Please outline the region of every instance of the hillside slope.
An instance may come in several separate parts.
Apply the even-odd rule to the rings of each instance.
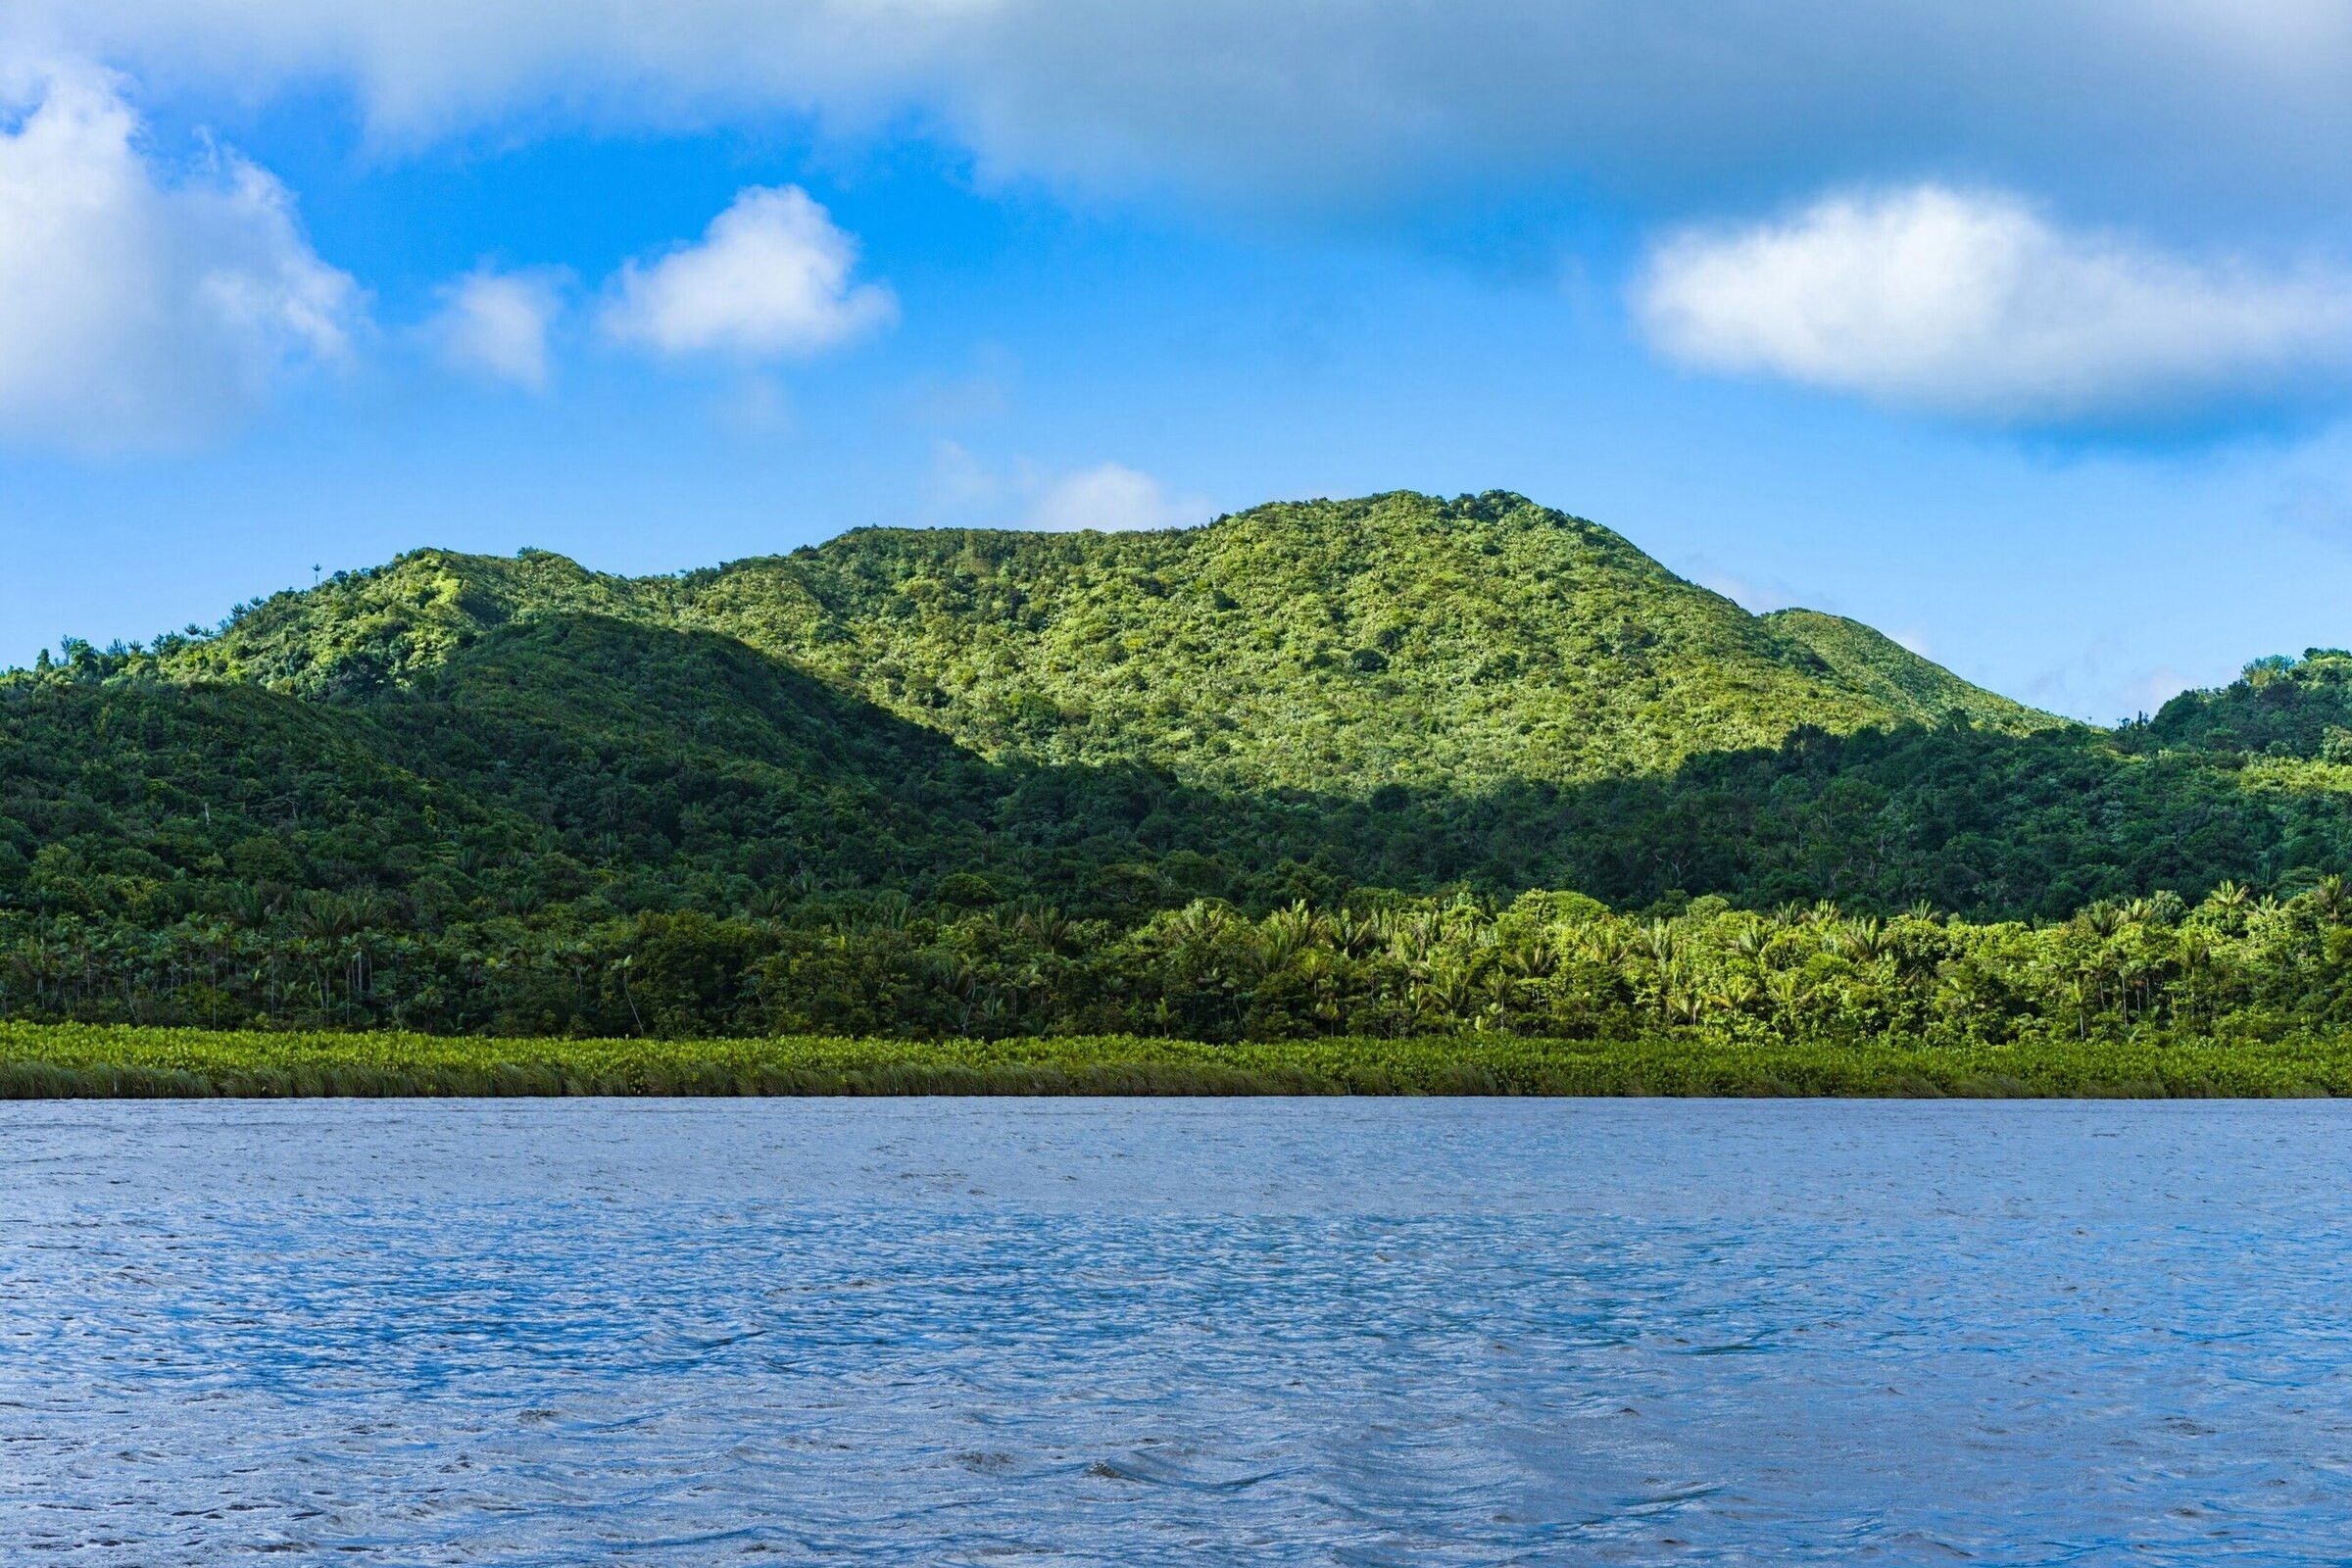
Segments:
[[[1529,778],[1563,782],[1666,771],[1697,753],[1775,744],[1801,725],[1838,732],[1963,715],[2018,733],[2059,722],[1972,686],[1861,626],[1828,617],[1758,617],[1677,577],[1609,530],[1502,493],[1448,502],[1403,493],[1352,501],[1265,506],[1199,529],[1119,535],[861,529],[811,549],[664,579],[613,579],[539,552],[509,562],[431,551],[249,611],[217,638],[173,652],[164,666],[175,678],[259,679],[302,695],[354,696],[428,683],[455,649],[506,622],[582,612],[718,633],[793,663],[987,757],[1092,765],[1142,762],[1206,785],[1359,794],[1388,785],[1463,790]]]
[[[1924,718],[1954,712],[1980,725],[2016,731],[2061,726],[2065,721],[1978,687],[1871,627],[1849,618],[1799,608],[1772,612],[1761,618],[1773,629],[1800,641],[1834,670],[1842,682],[1905,715]]]
[[[902,714],[936,725],[991,756],[1016,752],[1066,761],[1151,760],[1185,777],[1233,785],[1356,791],[1387,785],[1476,787],[1517,778],[1566,781],[1668,770],[1694,753],[1776,743],[1801,723],[1835,731],[1938,719],[1962,703],[1979,721],[2023,730],[2053,721],[1936,670],[1943,684],[1877,674],[1858,654],[1838,661],[1673,574],[1609,530],[1500,493],[1449,502],[1400,495],[1258,508],[1198,530],[1108,535],[864,530],[784,559],[740,563],[686,588],[685,614],[836,677]]]

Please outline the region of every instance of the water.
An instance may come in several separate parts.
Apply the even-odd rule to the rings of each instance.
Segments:
[[[265,1551],[297,1563],[2345,1563],[2352,1549],[2352,1250],[2343,1238],[2345,1111],[2324,1103],[894,1102],[51,1103],[0,1106],[0,1562],[211,1565]]]

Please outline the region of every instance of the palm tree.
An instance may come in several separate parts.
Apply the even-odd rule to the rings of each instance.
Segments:
[[[1031,944],[1050,953],[1060,954],[1067,952],[1077,941],[1076,926],[1063,916],[1057,906],[1048,904],[1024,910],[1015,919],[1014,930]]]
[[[1380,910],[1359,917],[1352,910],[1343,909],[1332,920],[1330,934],[1335,946],[1351,957],[1360,957],[1387,941],[1389,918]]]
[[[1827,950],[1860,965],[1873,965],[1890,949],[1886,934],[1878,919],[1867,917],[1860,917],[1843,923],[1829,934],[1824,945]]]
[[[1408,995],[1412,1003],[1423,1011],[1436,1013],[1442,1020],[1452,1021],[1466,1019],[1478,1001],[1478,988],[1466,971],[1449,964],[1435,969],[1426,981],[1414,985]]]
[[[1506,970],[1518,978],[1529,980],[1544,980],[1557,971],[1561,956],[1556,946],[1545,936],[1540,934],[1509,945],[1503,950],[1501,961]]]
[[[1321,933],[1322,921],[1301,899],[1287,908],[1274,910],[1258,925],[1257,942],[1261,961],[1268,970],[1278,969],[1292,957],[1313,945]]]

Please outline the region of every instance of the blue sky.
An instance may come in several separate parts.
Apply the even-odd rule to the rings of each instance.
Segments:
[[[74,634],[103,642],[219,618],[234,602],[419,546],[554,549],[613,571],[664,571],[789,548],[863,523],[1165,526],[1281,497],[1509,488],[1612,525],[1675,568],[1759,609],[1798,603],[1862,617],[1989,686],[2062,710],[2108,720],[2269,653],[2352,642],[2352,254],[2340,170],[2352,162],[2352,23],[2324,4],[2034,7],[1473,0],[1450,6],[1080,0],[416,0],[397,9],[325,0],[21,0],[0,27],[0,662]]]

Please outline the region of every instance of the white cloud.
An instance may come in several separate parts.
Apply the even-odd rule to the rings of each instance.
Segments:
[[[380,138],[415,140],[546,111],[608,125],[808,114],[851,133],[915,116],[975,152],[985,170],[1095,188],[1170,186],[1275,207],[1405,198],[1499,178],[1548,178],[1651,204],[1962,167],[1995,179],[2161,216],[2187,203],[2290,215],[2313,201],[2335,202],[2352,146],[2352,15],[2336,0],[2057,0],[1993,8],[1945,0],[1719,0],[1703,7],[1606,0],[1453,0],[1443,6],[1362,0],[9,0],[18,24],[135,66],[155,78],[250,95],[274,83],[339,81],[357,92]]]
[[[535,391],[545,389],[551,377],[550,330],[563,310],[567,273],[558,270],[500,271],[484,266],[441,290],[441,307],[427,328],[447,364],[462,371],[514,383]]]
[[[1171,493],[1152,476],[1112,461],[1073,470],[1052,469],[1022,459],[1004,468],[984,461],[956,441],[945,439],[935,442],[924,510],[926,520],[939,526],[1016,527],[1042,531],[1130,531],[1186,527],[1205,521],[1215,510],[1204,496]]]
[[[1891,405],[1998,424],[2066,426],[2175,420],[2341,391],[2352,384],[2352,273],[2319,268],[2262,271],[2238,263],[2197,264],[2112,234],[2063,229],[2017,197],[1933,186],[1823,199],[1787,220],[1733,231],[1687,231],[1657,245],[1635,291],[1636,310],[1652,344],[1679,361],[1707,370],[1773,375]]]
[[[1094,530],[1114,531],[1175,528],[1204,521],[1212,510],[1203,498],[1169,495],[1155,478],[1116,463],[1108,462],[1053,478],[1041,486],[1029,507],[1028,527],[1050,531]]]
[[[722,355],[749,360],[805,356],[840,344],[896,319],[896,300],[885,286],[851,282],[858,249],[854,239],[834,225],[824,208],[797,187],[749,187],[709,225],[701,242],[675,250],[646,266],[632,262],[620,271],[603,322],[612,339],[668,356]]]
[[[37,82],[28,109],[11,129],[0,122],[0,439],[86,452],[177,446],[214,433],[251,410],[290,368],[304,362],[341,362],[361,312],[352,278],[318,260],[302,234],[288,194],[269,173],[229,154],[215,154],[202,168],[174,172],[152,161],[141,144],[139,122],[112,79],[84,70],[51,69]]]

